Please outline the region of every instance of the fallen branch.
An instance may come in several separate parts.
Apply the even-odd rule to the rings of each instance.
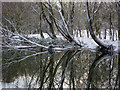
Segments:
[[[12,32],[11,31],[4,28],[0,27],[1,30],[4,30],[16,36],[18,36],[30,43],[35,45],[38,46],[42,47],[47,49],[48,47],[37,43],[30,40],[26,38],[18,33],[16,34]]]
[[[45,46],[32,41],[23,36],[18,33],[17,34],[12,32],[11,31],[4,28],[0,27],[0,29],[8,32],[16,36],[19,36],[21,38],[34,45],[36,45],[37,48],[37,46],[47,49],[49,49],[49,46]],[[79,48],[81,47],[71,47],[63,48],[59,48],[53,47],[52,49],[55,51],[61,51],[74,49]],[[36,46],[10,46],[6,47],[7,46],[3,47],[5,46],[2,47],[6,48],[4,47],[8,48],[21,49],[25,48],[23,49],[27,48],[31,48]]]
[[[32,48],[36,48],[38,46],[2,46],[2,48],[6,48],[17,49],[23,49]]]

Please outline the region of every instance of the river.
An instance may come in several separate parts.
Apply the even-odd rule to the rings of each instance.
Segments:
[[[118,55],[112,55],[104,54],[100,52],[96,52],[88,50],[71,50],[60,52],[50,53],[46,51],[40,51],[20,50],[3,50],[2,57],[2,80],[0,83],[1,87],[4,88],[40,88],[38,89],[45,88],[118,88],[119,86],[119,72],[118,67],[120,67],[118,63],[119,63],[118,59]]]

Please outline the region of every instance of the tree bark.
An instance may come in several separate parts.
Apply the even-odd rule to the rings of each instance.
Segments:
[[[57,38],[54,31],[54,21],[50,13],[49,16],[51,23],[49,26],[50,26],[50,32],[51,32],[54,39]],[[49,9],[53,16],[53,14],[52,7],[49,7]]]
[[[86,2],[86,11],[88,24],[90,33],[91,36],[96,43],[103,48],[108,49],[109,47],[109,45],[107,45],[102,42],[98,39],[94,33],[92,25],[92,21],[90,16],[89,9],[88,2]]]
[[[44,38],[44,37],[41,26],[42,20],[41,16],[42,18],[42,16],[40,12],[40,31],[39,29],[41,37]]]
[[[69,3],[70,5],[71,6],[72,3],[72,7],[72,10],[71,8],[71,7],[68,7],[70,8],[70,18],[69,21],[70,19],[69,24],[69,30],[71,35],[73,35],[73,24],[74,12],[74,1],[73,3],[69,2],[71,3]]]
[[[55,32],[54,34],[53,23],[51,16],[52,17],[49,13],[50,21],[48,20],[45,14],[43,6],[44,5],[41,1],[40,3],[41,5],[41,9],[43,17],[46,21],[48,24],[50,29],[50,33],[51,31],[52,35],[47,34],[53,39],[57,38],[56,37]],[[51,13],[52,13],[52,12],[51,11]]]
[[[120,4],[118,4],[118,38],[120,41]]]
[[[106,30],[106,28],[104,34],[104,39],[106,39],[106,32],[107,34]]]

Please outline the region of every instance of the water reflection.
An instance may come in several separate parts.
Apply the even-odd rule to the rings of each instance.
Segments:
[[[1,82],[3,88],[40,88],[38,89],[45,88],[50,88],[48,89],[55,88],[61,88],[59,89],[66,88],[88,88],[86,89],[93,88],[118,88],[118,55],[111,55],[103,54],[99,52],[98,53],[89,51],[90,50],[71,50],[63,52],[58,52],[51,54],[46,51],[38,52],[23,51],[19,51],[11,50],[13,51],[5,52],[3,54],[3,81]]]
[[[107,54],[102,54],[98,57],[97,57],[91,66],[89,72],[87,85],[88,87],[86,88],[110,88],[114,89],[118,88],[118,65],[117,66],[118,61],[117,60],[118,56],[114,55],[111,56]]]

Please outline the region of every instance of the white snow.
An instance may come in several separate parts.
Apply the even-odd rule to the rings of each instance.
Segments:
[[[40,34],[30,34],[29,33],[28,38],[36,38],[41,39],[41,38]],[[49,36],[47,33],[43,33],[43,35],[45,39],[50,37]]]
[[[12,82],[8,83],[0,82],[0,88],[3,88],[1,87],[8,88],[28,88],[29,86],[29,84],[31,81],[30,82],[31,78],[28,74],[27,76],[20,76]],[[39,84],[35,82],[37,78],[36,75],[32,81],[31,85],[32,89],[34,87],[39,88]],[[19,86],[18,87],[18,85],[19,85]],[[0,90],[1,90],[2,89],[0,89]]]
[[[41,38],[40,34],[30,34],[29,33],[28,38],[36,38],[40,39]]]
[[[86,30],[82,30],[81,35],[82,33],[82,37],[79,36],[79,34],[77,38],[76,33],[77,32],[72,32],[76,35],[73,36],[76,41],[80,43],[82,43],[80,44],[85,47],[82,48],[86,48],[95,49],[98,45],[91,37],[89,33],[89,39],[87,36],[87,31]],[[110,36],[108,30],[107,32],[106,39],[102,39],[104,38],[104,31],[101,31],[101,38],[98,37],[101,41],[108,45],[109,45],[113,44],[111,45],[115,46],[115,51],[117,51],[119,47],[118,46],[118,40],[116,40],[116,37],[114,37],[115,39],[115,41],[110,40]],[[29,34],[28,37],[31,38],[35,38],[42,39],[40,35],[41,34]],[[59,35],[56,35],[58,40],[61,40],[59,39],[65,40],[65,39],[61,34],[57,34]],[[48,39],[48,37],[50,41],[51,39],[47,33],[43,33],[44,37],[44,39]],[[115,34],[119,34],[116,32],[115,32]],[[79,31],[78,34],[80,33]],[[117,35],[113,35],[115,36]]]
[[[19,39],[21,37],[17,36],[14,36],[11,38],[15,39]]]
[[[81,38],[76,38],[76,40],[80,41],[82,46],[86,47],[84,48],[89,48],[94,49],[98,46],[94,41],[93,39],[89,38],[79,37]]]
[[[95,49],[98,45],[91,37],[89,32],[89,39],[87,36],[87,31],[86,30],[82,30],[81,33],[82,33],[82,37],[78,36],[78,38],[75,34],[74,39],[80,43],[81,43],[81,45],[85,46],[82,48],[86,48]],[[111,45],[115,46],[115,51],[117,51],[118,50],[120,46],[117,45],[119,44],[118,40],[115,40],[119,38],[115,36],[117,35],[118,37],[118,33],[119,32],[115,31],[114,36],[114,41],[110,40],[109,28],[108,30],[107,28],[106,33],[106,39],[104,39],[105,34],[104,36],[104,31],[105,30],[101,31],[101,37],[100,39],[97,35],[98,39],[99,39],[103,42],[108,45],[109,45],[113,44]],[[79,30],[78,33],[79,34],[80,34]],[[75,33],[75,32],[74,31],[74,33]]]

